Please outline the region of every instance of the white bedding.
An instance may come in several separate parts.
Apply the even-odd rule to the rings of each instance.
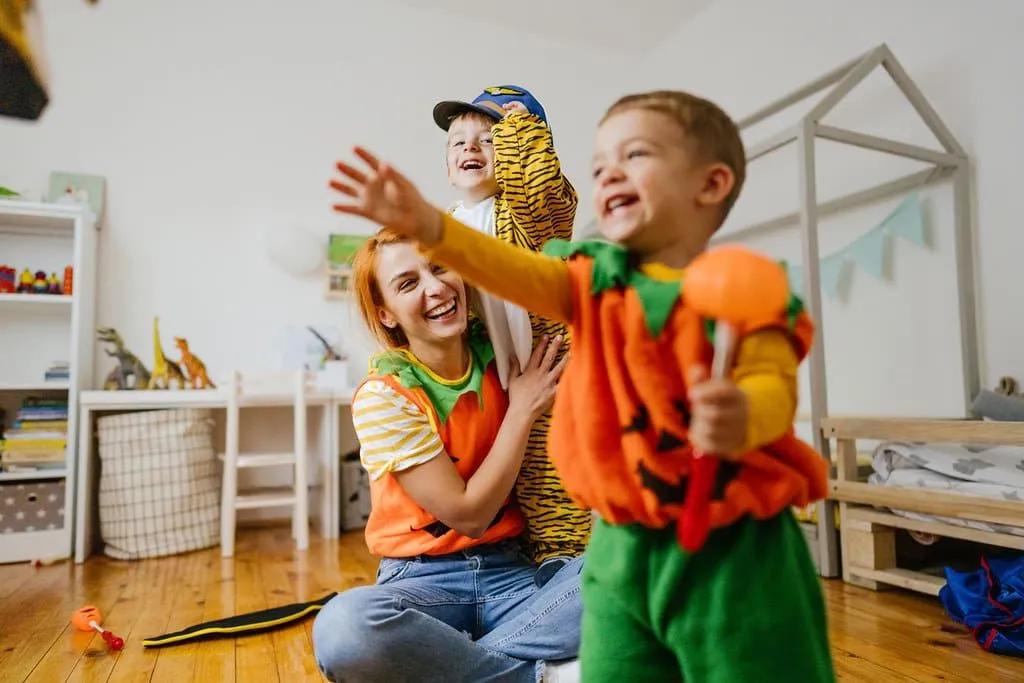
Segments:
[[[888,442],[877,446],[872,458],[873,473],[869,476],[869,484],[932,490],[1024,502],[1024,447],[934,443]],[[947,517],[892,510],[894,514],[921,521],[939,521],[958,526],[1024,536],[1024,521],[1018,526],[970,521]]]

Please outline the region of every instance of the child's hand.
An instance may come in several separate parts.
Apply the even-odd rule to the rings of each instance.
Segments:
[[[337,180],[330,180],[330,188],[355,199],[349,203],[334,204],[333,209],[338,212],[361,216],[382,226],[386,226],[428,245],[438,242],[441,235],[441,213],[423,198],[413,183],[388,164],[380,161],[368,151],[358,146],[352,151],[369,166],[369,171],[365,173],[341,161],[336,163],[336,167],[351,182],[347,184]]]
[[[746,441],[748,420],[748,407],[746,395],[731,380],[719,378],[709,379],[707,370],[701,366],[690,370],[688,393],[691,405],[691,421],[687,437],[693,446],[704,454],[731,460],[737,459],[743,455],[741,449]]]
[[[502,105],[506,116],[511,113],[516,112],[528,114],[530,112],[523,103],[519,101],[513,101]]]

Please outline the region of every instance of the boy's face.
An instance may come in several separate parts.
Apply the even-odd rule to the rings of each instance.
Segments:
[[[448,131],[447,152],[446,158],[448,179],[451,185],[458,189],[464,198],[470,201],[480,201],[494,195],[497,191],[494,168],[494,154],[491,129],[494,124],[493,120],[481,114],[465,114],[453,120]]]
[[[719,223],[708,209],[715,209],[728,193],[734,180],[733,174],[724,164],[702,162],[694,156],[695,146],[676,122],[664,113],[637,108],[614,114],[599,127],[593,164],[594,185],[593,202],[600,230],[607,239],[620,243],[650,259],[681,267],[703,250]]]

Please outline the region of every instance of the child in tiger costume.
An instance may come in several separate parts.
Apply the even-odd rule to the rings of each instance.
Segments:
[[[442,101],[432,110],[435,123],[447,133],[446,163],[448,179],[461,197],[449,210],[456,218],[479,231],[514,245],[538,252],[552,238],[571,240],[578,199],[575,189],[562,173],[543,107],[531,93],[518,86],[505,85],[487,88],[471,102]],[[582,553],[590,536],[591,514],[571,501],[547,455],[547,439],[551,416],[549,411],[534,424],[514,492],[527,521],[526,537],[532,559],[539,564],[537,583],[545,583],[568,559]],[[522,368],[527,363],[536,339],[543,335],[569,337],[565,326],[479,291],[481,312],[495,350],[501,383],[507,387],[510,358],[514,355]]]

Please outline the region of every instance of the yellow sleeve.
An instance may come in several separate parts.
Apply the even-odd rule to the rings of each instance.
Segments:
[[[516,234],[511,236],[513,242],[537,251],[551,238],[571,240],[578,200],[578,193],[562,172],[549,127],[538,117],[524,112],[512,112],[495,124],[492,130],[495,159],[495,177],[502,197],[514,219],[512,229]]]
[[[747,397],[749,411],[747,437],[744,451],[754,450],[774,441],[784,435],[792,426],[797,405],[797,377],[799,361],[788,336],[781,330],[773,328],[756,332],[743,339],[739,345],[733,379]]]
[[[442,237],[437,243],[423,250],[426,258],[456,271],[470,284],[543,317],[567,323],[571,321],[572,307],[570,276],[567,263],[560,259],[512,245],[474,230],[447,214],[443,214]]]

